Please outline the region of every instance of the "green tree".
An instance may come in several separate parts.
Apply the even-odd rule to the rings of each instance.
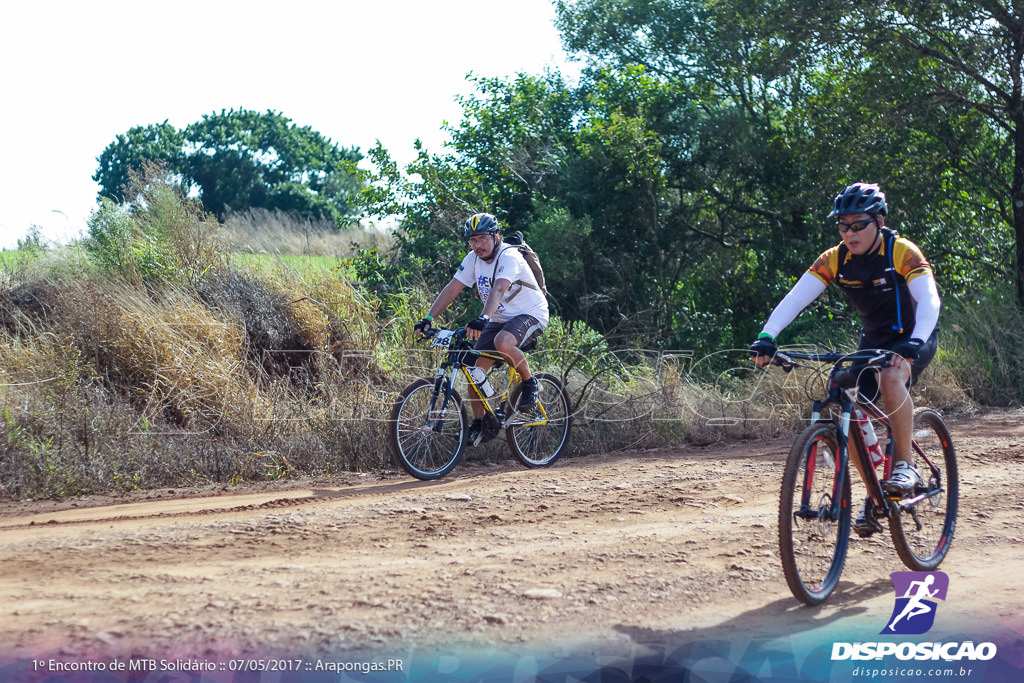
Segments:
[[[559,2],[559,26],[569,48],[587,54],[599,64],[642,65],[651,72],[686,84],[714,110],[738,112],[744,121],[759,127],[760,139],[774,141],[770,148],[755,149],[763,160],[773,158],[764,152],[790,150],[787,163],[764,164],[791,188],[797,179],[812,193],[789,192],[795,213],[806,213],[812,197],[826,196],[841,184],[863,179],[882,182],[896,201],[893,222],[927,244],[946,285],[962,292],[998,280],[1012,280],[1019,303],[1024,304],[1024,54],[1024,8],[1018,3],[956,0],[940,2],[847,0],[840,2],[644,0],[577,0]],[[764,177],[741,168],[735,183],[749,203],[772,193]]]
[[[580,85],[571,87],[556,75],[474,80],[475,92],[460,99],[464,111],[443,154],[421,154],[407,169],[398,170],[381,148],[372,153],[380,171],[363,195],[378,209],[401,215],[402,258],[444,281],[465,250],[457,232],[466,215],[483,209],[497,214],[509,229],[521,229],[550,265],[549,287],[564,318],[583,320],[604,332],[624,330],[647,343],[712,347],[741,343],[753,335],[769,310],[819,252],[839,239],[827,215],[832,196],[848,183],[863,180],[882,182],[893,201],[889,222],[926,248],[946,292],[980,291],[1004,275],[1011,242],[1008,136],[983,109],[938,93],[944,66],[897,32],[883,40],[879,27],[894,14],[870,13],[852,0],[836,3],[771,0],[578,0],[559,3],[559,27],[568,48],[589,60]],[[826,313],[853,333],[855,324],[832,290],[821,301]]]
[[[983,231],[972,239],[951,246],[951,252],[973,266],[983,263],[987,270],[1001,270],[1013,281],[1018,303],[1024,307],[1024,7],[1018,2],[948,0],[943,3],[890,1],[878,3],[851,2],[853,12],[863,12],[864,22],[859,31],[877,54],[898,56],[891,64],[894,76],[906,64],[922,76],[917,97],[903,105],[915,115],[911,123],[933,122],[937,110],[960,124],[939,139],[946,143],[942,152],[959,191],[946,187],[957,199],[946,204],[952,218],[961,218],[966,206]],[[902,91],[902,79],[891,77],[890,101]],[[1000,243],[1013,244],[999,255]],[[918,130],[934,131],[933,127],[916,126]],[[1009,262],[1010,267],[1004,271],[1001,264]]]
[[[373,216],[399,216],[400,225],[396,233],[405,270],[420,273],[431,287],[446,283],[468,249],[460,231],[467,216],[483,211],[497,215],[506,233],[519,229],[528,234],[538,215],[537,205],[556,195],[565,149],[573,137],[573,118],[578,110],[576,95],[556,73],[540,77],[521,75],[508,79],[472,79],[476,92],[458,99],[463,107],[463,120],[447,129],[452,139],[441,154],[430,153],[417,142],[418,158],[401,170],[380,145],[368,153],[376,171],[365,176],[366,187],[361,195],[364,212]]]
[[[101,185],[99,196],[118,202],[129,201],[133,185],[133,175],[140,173],[147,164],[154,164],[165,169],[170,179],[177,173],[176,181],[181,182],[180,170],[184,167],[186,142],[184,133],[165,121],[160,124],[133,127],[126,133],[117,136],[98,158],[99,166],[92,179]]]
[[[363,157],[356,148],[341,148],[309,127],[298,127],[286,117],[273,111],[262,113],[244,110],[232,110],[209,115],[179,131],[167,123],[133,128],[116,139],[99,157],[100,166],[93,179],[101,184],[100,196],[130,202],[131,174],[140,170],[146,161],[161,163],[168,179],[180,183],[186,192],[196,192],[207,210],[222,218],[229,212],[256,208],[277,209],[296,213],[305,217],[324,216],[339,222],[355,213],[350,201],[362,187],[354,167]]]
[[[712,304],[714,324],[734,338],[763,318],[767,307],[825,244],[838,238],[824,218],[830,197],[845,184],[863,179],[881,182],[895,201],[889,222],[922,243],[936,265],[945,291],[978,290],[1009,273],[1002,264],[1021,262],[1008,246],[1014,243],[1011,177],[1013,110],[1020,102],[1020,23],[996,3],[838,3],[720,0],[713,3],[688,0],[579,0],[558,3],[559,25],[567,47],[588,57],[593,67],[620,74],[639,67],[679,93],[680,108],[670,118],[678,132],[652,121],[653,129],[665,146],[665,199],[672,202],[660,216],[693,236],[692,246],[717,261],[718,279],[710,269],[687,264],[680,294],[694,290],[686,319]],[[832,310],[831,292],[823,303]]]
[[[819,169],[810,174],[804,153],[817,137],[792,115],[792,103],[806,93],[809,68],[797,40],[778,34],[779,16],[767,3],[726,1],[713,3],[661,0],[614,2],[584,0],[559,3],[559,27],[568,48],[589,57],[597,96],[591,98],[600,120],[621,122],[605,130],[620,131],[627,115],[640,137],[616,145],[624,162],[627,149],[656,151],[657,163],[652,162],[648,197],[623,197],[619,233],[662,254],[648,261],[648,296],[657,333],[682,344],[730,344],[749,335],[766,308],[821,249],[823,226],[822,196],[831,196],[835,186],[824,181]],[[626,163],[634,176],[640,166]]]

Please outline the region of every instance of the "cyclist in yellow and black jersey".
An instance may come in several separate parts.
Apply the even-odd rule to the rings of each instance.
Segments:
[[[884,225],[888,209],[885,195],[876,184],[857,183],[849,186],[836,196],[830,217],[835,217],[842,241],[822,254],[773,311],[758,338],[750,348],[752,358],[760,365],[766,365],[775,351],[774,339],[832,282],[836,282],[860,317],[862,325],[859,349],[890,349],[898,354],[891,366],[879,372],[863,372],[858,383],[862,396],[875,401],[880,393],[893,430],[894,464],[891,477],[884,483],[889,490],[911,490],[921,479],[911,460],[911,435],[913,420],[913,405],[909,388],[934,356],[937,348],[937,328],[940,300],[931,267],[919,248]]]

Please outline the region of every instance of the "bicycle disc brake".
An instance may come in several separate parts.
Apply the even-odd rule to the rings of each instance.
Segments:
[[[823,494],[819,502],[819,507],[816,515],[818,526],[818,531],[822,538],[828,538],[832,533],[833,528],[831,511],[832,503],[832,497],[828,494]]]

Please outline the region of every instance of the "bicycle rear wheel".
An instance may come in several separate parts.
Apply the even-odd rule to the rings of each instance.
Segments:
[[[459,394],[453,389],[450,403],[445,410],[442,405],[444,398],[443,391],[435,396],[433,380],[419,379],[407,387],[396,400],[391,411],[389,430],[389,439],[393,452],[404,469],[411,475],[422,480],[432,480],[441,478],[457,465],[464,452],[468,427],[467,414]]]
[[[927,457],[933,468],[915,450],[914,458],[923,482],[911,494],[904,494],[903,500],[909,500],[928,493],[932,495],[911,505],[904,503],[894,505],[889,521],[890,533],[898,555],[906,566],[915,571],[930,571],[936,569],[947,554],[951,544],[957,518],[959,489],[957,465],[954,448],[947,428],[938,413],[929,409],[919,409],[914,416],[913,441]]]
[[[569,395],[561,381],[553,375],[541,373],[534,375],[540,386],[537,410],[529,414],[514,412],[512,420],[506,427],[506,439],[511,449],[522,463],[529,467],[547,467],[554,463],[568,447],[570,443],[573,418]],[[522,389],[522,383],[510,393],[509,404],[515,412]]]
[[[850,531],[850,480],[848,474],[844,478],[838,515],[832,513],[838,471],[839,451],[835,427],[830,424],[813,424],[801,433],[790,452],[785,466],[780,499],[779,522],[779,547],[786,581],[795,597],[810,606],[824,602],[835,588],[845,563]]]

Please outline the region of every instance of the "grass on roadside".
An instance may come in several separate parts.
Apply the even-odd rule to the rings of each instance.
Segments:
[[[397,293],[387,289],[374,233],[341,249],[339,233],[320,231],[338,252],[303,253],[290,233],[282,245],[264,244],[264,253],[239,253],[230,246],[233,238],[187,199],[165,187],[147,186],[144,203],[131,207],[103,206],[94,217],[90,237],[80,248],[28,258],[3,251],[0,304],[0,496],[43,497],[210,482],[240,482],[384,469],[390,465],[384,430],[392,399],[412,378],[432,375],[438,358],[412,339],[411,329],[435,294],[408,283]],[[576,409],[573,454],[756,438],[792,432],[805,417],[807,403],[798,373],[752,372],[742,350],[732,359],[609,347],[607,340],[584,324],[555,319],[530,360],[535,369],[565,378]],[[923,398],[936,408],[966,404],[958,385],[979,388],[964,363],[1003,364],[1003,350],[976,343],[986,332],[979,319],[973,345],[950,345],[956,355],[941,357],[930,371],[938,383],[922,382]],[[259,234],[255,217],[247,232]],[[1020,341],[1009,328],[999,334]]]

